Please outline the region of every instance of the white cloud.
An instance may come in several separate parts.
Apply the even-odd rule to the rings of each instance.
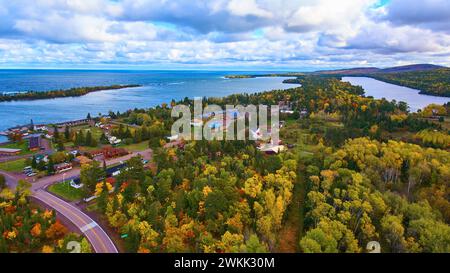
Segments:
[[[260,17],[271,18],[272,14],[269,12],[259,7],[255,0],[231,0],[228,5],[227,7],[230,12],[235,15],[240,16],[255,16]]]
[[[446,0],[393,0],[384,7],[376,7],[377,0],[201,0],[126,0],[120,1],[98,0],[31,0],[0,1],[0,63],[82,64],[86,63],[155,64],[231,66],[260,65],[271,67],[338,66],[396,64],[406,62],[432,62],[449,65],[450,47],[450,5],[445,5]]]

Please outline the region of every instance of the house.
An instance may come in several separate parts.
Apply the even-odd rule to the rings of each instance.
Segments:
[[[92,163],[93,160],[88,158],[89,157],[83,156],[79,156],[77,157],[73,160],[75,164],[76,164],[80,166],[81,166]]]
[[[46,164],[49,160],[47,155],[43,155],[39,154],[35,156],[36,162],[37,163],[39,163],[41,161],[45,162]]]
[[[257,149],[267,154],[277,154],[286,150],[286,147],[283,145],[264,144],[262,144],[257,148]]]
[[[106,147],[107,148],[103,148],[103,154],[105,158],[106,159],[108,159],[123,156],[128,154],[128,152],[127,150],[122,148],[118,148]]]
[[[71,163],[67,163],[63,162],[65,163],[56,164],[54,167],[54,169],[56,173],[61,173],[71,170],[73,166],[72,165]]]
[[[48,129],[46,125],[34,125],[34,131],[39,131],[43,132],[44,131],[48,131]]]
[[[127,150],[122,148],[104,147],[103,149],[92,151],[88,153],[93,157],[103,156],[105,158],[103,159],[108,159],[123,156],[128,154]]]
[[[12,156],[20,154],[21,150],[22,149],[16,149],[4,148],[0,148],[0,156]]]
[[[29,150],[31,151],[35,151],[39,150],[41,145],[41,141],[40,136],[34,136],[29,138]]]
[[[112,136],[108,138],[109,143],[112,145],[116,145],[121,143],[121,139],[116,138],[118,137]]]

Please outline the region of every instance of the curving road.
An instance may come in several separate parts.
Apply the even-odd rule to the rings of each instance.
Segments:
[[[38,191],[33,191],[32,196],[35,198],[48,205],[63,215],[77,227],[87,238],[91,244],[93,248],[96,253],[118,253],[117,249],[112,241],[103,229],[93,220],[90,217],[74,206],[51,194],[41,189],[36,190]]]
[[[54,209],[74,224],[88,239],[96,253],[118,253],[117,249],[112,241],[105,231],[91,218],[80,210],[80,209],[61,199],[47,192],[45,188],[50,185],[61,181],[65,177],[70,177],[79,176],[80,172],[80,169],[74,169],[62,174],[48,176],[33,182],[31,189],[31,195],[48,206]],[[148,149],[142,152],[135,152],[123,157],[113,159],[106,162],[109,165],[115,164],[121,161],[125,161],[129,159],[133,156],[140,155],[145,159],[150,159],[152,155],[152,149]],[[20,175],[10,173],[0,170],[0,174],[5,176],[8,187],[13,188],[17,187],[17,182],[20,178]]]

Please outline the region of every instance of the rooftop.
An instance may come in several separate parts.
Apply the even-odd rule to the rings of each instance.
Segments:
[[[20,149],[3,148],[0,148],[0,152],[15,153],[19,152],[22,150]]]

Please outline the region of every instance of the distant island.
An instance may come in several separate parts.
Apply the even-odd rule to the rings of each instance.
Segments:
[[[286,73],[280,73],[264,74],[242,75],[229,75],[225,76],[225,78],[232,79],[240,79],[249,78],[268,77],[296,77],[304,75],[308,73],[294,72],[288,72]]]
[[[303,73],[295,72],[273,74],[251,75],[230,75],[225,77],[231,79],[265,77],[300,77],[306,75],[314,75],[318,76],[339,78],[347,76],[358,77],[368,77],[385,82],[420,90],[420,94],[446,97],[450,97],[450,68],[429,64],[418,64],[414,65],[401,66],[381,69],[374,67],[364,67],[347,69],[318,71],[314,72],[307,72]],[[282,82],[284,83],[300,83],[300,79],[287,79]]]
[[[85,95],[89,93],[100,91],[121,89],[128,88],[136,87],[140,87],[142,85],[132,84],[127,85],[116,85],[104,86],[84,87],[80,87],[63,90],[56,90],[39,92],[35,91],[31,91],[19,93],[0,93],[0,102],[10,101],[27,100],[34,100],[55,98],[66,97],[76,97]]]

